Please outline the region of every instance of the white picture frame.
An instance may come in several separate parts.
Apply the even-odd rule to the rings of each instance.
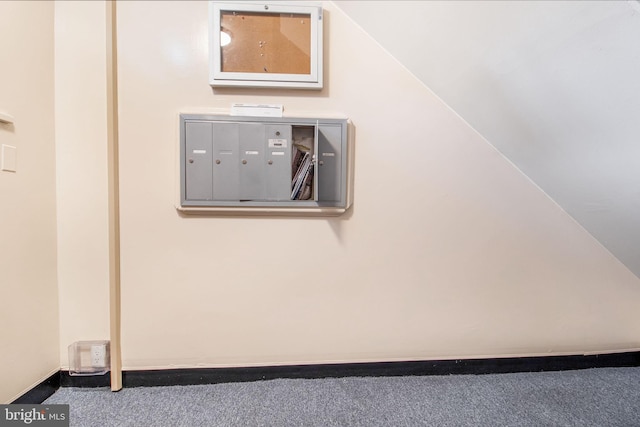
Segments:
[[[323,89],[323,13],[320,3],[298,2],[278,2],[262,3],[254,1],[222,2],[213,0],[209,2],[209,61],[210,69],[209,82],[212,87],[272,87],[310,89]],[[279,25],[280,30],[274,31],[273,25]],[[295,37],[289,37],[289,34],[299,34]]]

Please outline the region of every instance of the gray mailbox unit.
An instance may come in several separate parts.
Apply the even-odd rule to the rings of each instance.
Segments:
[[[282,209],[323,212],[337,214],[344,212],[350,206],[348,120],[342,119],[277,118],[182,114],[180,120],[180,211],[221,211],[246,210],[269,211]]]

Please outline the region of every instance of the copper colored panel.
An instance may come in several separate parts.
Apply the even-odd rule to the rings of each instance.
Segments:
[[[311,66],[310,52],[311,48],[311,16],[307,14],[284,14],[222,11],[221,16],[221,30],[231,36],[231,41],[228,45],[221,48],[221,68],[223,72],[269,73],[288,74],[310,74]]]

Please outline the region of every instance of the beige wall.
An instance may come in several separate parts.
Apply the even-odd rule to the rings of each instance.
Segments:
[[[326,5],[326,87],[321,92],[247,89],[212,90],[207,83],[207,2],[118,2],[122,252],[122,309],[123,363],[126,368],[193,366],[225,366],[603,352],[639,348],[640,326],[637,321],[640,281],[463,121],[328,1]],[[340,218],[182,217],[175,211],[177,130],[179,112],[226,109],[234,102],[284,103],[286,113],[343,113],[352,119],[356,129],[355,201],[352,210]]]
[[[637,43],[640,38],[640,3],[636,1],[494,1],[490,0],[456,1],[441,0],[396,2],[393,8],[380,1],[340,1],[336,4],[374,37],[412,72],[581,224],[640,278],[640,176],[640,149],[638,145],[640,105],[640,60]]]
[[[640,281],[371,39],[330,3],[325,4],[327,86],[320,92],[243,89],[211,90],[207,83],[207,6],[205,2],[123,2],[118,4],[121,160],[123,353],[125,367],[224,366],[603,352],[638,348],[637,306],[640,301]],[[0,143],[18,146],[18,173],[0,172],[0,220],[4,227],[0,245],[1,289],[6,298],[1,315],[0,402],[10,401],[66,364],[66,346],[75,340],[108,338],[108,285],[106,183],[105,11],[103,2],[0,2],[0,41],[4,60],[0,72],[0,110],[16,116],[15,126],[0,125]],[[233,102],[282,102],[289,114],[342,113],[353,119],[357,133],[354,207],[340,218],[183,217],[175,211],[177,122],[178,112],[223,110]]]
[[[0,403],[8,403],[59,369],[58,336],[58,296],[56,282],[56,225],[54,123],[54,85],[53,81],[54,59],[53,36],[54,7],[52,2],[0,2],[0,51],[3,59],[0,68],[0,111],[13,115],[15,119],[14,125],[0,124],[0,143],[17,147],[17,172],[0,172],[0,290],[2,307],[0,311]]]
[[[55,86],[57,190],[58,210],[57,220],[58,234],[58,274],[60,301],[60,358],[63,369],[69,367],[67,346],[75,341],[109,339],[109,308],[107,195],[106,78],[106,9],[104,1],[55,1]]]

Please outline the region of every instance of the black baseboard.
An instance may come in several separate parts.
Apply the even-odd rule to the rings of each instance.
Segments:
[[[640,366],[640,352],[628,352],[611,354],[562,356],[480,359],[362,363],[276,366],[236,368],[207,368],[129,371],[123,371],[123,387],[190,385],[258,381],[283,378],[293,379],[300,378],[304,379],[354,377],[413,376],[435,375],[486,374],[555,371],[610,367],[631,367]]]
[[[110,372],[102,375],[73,376],[69,374],[69,371],[61,370],[60,373],[60,386],[63,387],[95,388],[102,387],[110,387]]]
[[[285,378],[313,379],[321,378],[404,376],[483,374],[558,371],[612,367],[640,367],[640,351],[607,354],[477,359],[360,363],[301,365],[225,368],[201,368],[123,371],[123,387],[191,385],[258,381]],[[40,403],[52,394],[60,387],[110,387],[110,375],[88,376],[71,376],[68,371],[60,371],[12,403]]]
[[[55,393],[60,387],[60,373],[56,372],[48,378],[12,402],[12,404],[39,404]]]

